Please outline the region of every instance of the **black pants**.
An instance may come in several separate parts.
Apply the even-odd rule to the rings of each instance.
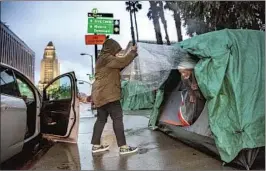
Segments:
[[[107,104],[99,108],[97,108],[97,120],[94,126],[93,134],[91,144],[96,145],[100,145],[100,141],[103,130],[108,118],[108,117],[110,113],[111,118],[113,121],[113,129],[115,133],[117,141],[118,147],[120,147],[124,145],[126,145],[126,141],[124,133],[123,116],[122,108],[120,102],[121,101],[116,101]]]

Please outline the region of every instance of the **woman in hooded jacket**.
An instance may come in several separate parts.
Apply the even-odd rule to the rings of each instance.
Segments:
[[[93,153],[105,151],[109,149],[109,145],[102,145],[100,141],[103,130],[106,123],[109,115],[113,121],[113,129],[117,140],[117,144],[120,149],[120,154],[124,154],[133,153],[138,151],[138,147],[132,147],[127,145],[125,136],[124,132],[123,117],[123,113],[122,108],[120,103],[121,95],[121,81],[120,70],[125,67],[129,65],[134,59],[137,55],[137,47],[132,45],[130,52],[126,56],[122,57],[117,57],[117,55],[122,49],[118,42],[112,39],[107,39],[104,43],[100,54],[97,60],[96,65],[95,81],[92,86],[92,100],[94,104],[97,109],[97,119],[94,126],[92,139],[91,142],[93,146],[92,151]]]

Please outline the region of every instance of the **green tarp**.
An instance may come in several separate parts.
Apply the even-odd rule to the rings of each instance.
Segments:
[[[155,100],[155,96],[154,92],[149,91],[145,91],[145,86],[140,83],[141,82],[135,81],[122,81],[121,86],[122,84],[122,96],[121,101],[122,109],[126,111],[132,110],[151,109],[153,108],[154,100]]]
[[[253,148],[265,146],[265,74],[265,70],[264,66],[265,62],[265,32],[249,30],[230,30],[226,29],[221,31],[212,32],[194,37],[177,44],[190,53],[197,56],[201,59],[195,68],[195,73],[198,84],[202,92],[207,99],[210,127],[215,139],[216,145],[219,151],[222,160],[226,162],[231,162],[238,154],[242,149],[249,148]]]

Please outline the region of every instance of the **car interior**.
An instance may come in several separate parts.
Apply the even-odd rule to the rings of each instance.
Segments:
[[[50,134],[58,135],[62,136],[66,136],[69,120],[69,116],[71,108],[72,103],[72,89],[71,80],[68,76],[64,76],[57,80],[51,84],[44,90],[43,97],[43,105],[41,111],[41,130],[43,133]]]
[[[20,93],[21,96],[25,102],[27,106],[27,131],[25,136],[25,140],[26,139],[30,137],[33,136],[36,128],[36,104],[36,96],[34,92],[34,90],[26,80],[27,79],[23,79],[23,77],[17,74],[15,74],[17,82],[17,83]]]

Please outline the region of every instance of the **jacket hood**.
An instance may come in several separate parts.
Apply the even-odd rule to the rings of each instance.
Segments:
[[[104,42],[102,50],[101,49],[101,53],[109,53],[113,55],[117,54],[118,52],[122,50],[122,49],[118,42],[112,39],[108,39]]]

